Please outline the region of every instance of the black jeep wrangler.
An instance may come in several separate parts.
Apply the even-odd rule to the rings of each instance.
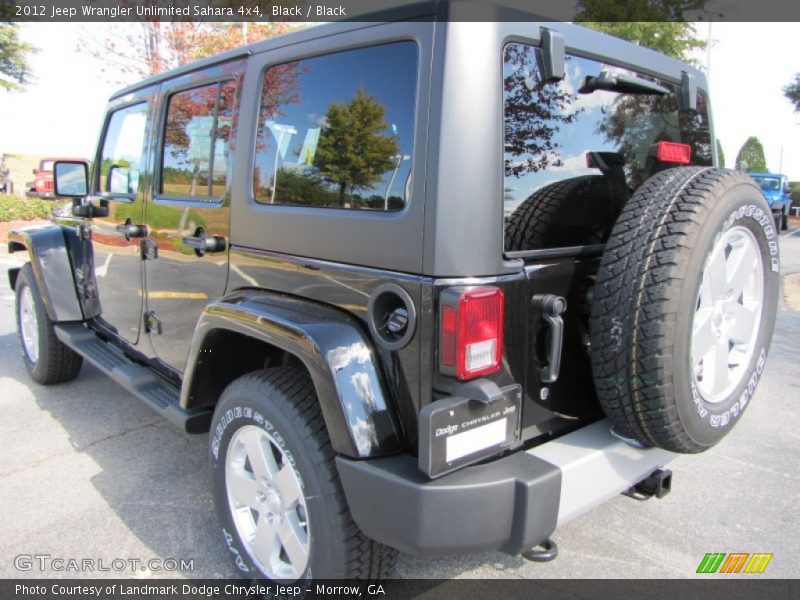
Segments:
[[[26,251],[31,262],[11,272],[23,359],[34,381],[50,385],[75,378],[85,359],[188,433],[209,433],[213,493],[224,539],[241,572],[271,579],[382,577],[390,573],[397,550],[430,556],[494,550],[543,559],[556,553],[549,538],[557,526],[624,490],[660,496],[669,488],[669,472],[661,468],[676,454],[704,452],[739,422],[762,373],[775,319],[778,287],[778,250],[772,214],[757,186],[744,174],[718,168],[705,77],[692,66],[574,25],[551,22],[460,22],[446,18],[456,3],[438,3],[439,19],[425,12],[390,23],[331,23],[202,60],[121,90],[111,99],[90,174],[82,161],[55,163],[55,192],[74,199],[71,218],[12,232],[8,251]]]

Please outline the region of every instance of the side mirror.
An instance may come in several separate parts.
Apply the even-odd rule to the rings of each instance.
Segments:
[[[106,177],[106,183],[104,192],[114,194],[129,194],[134,193],[138,186],[138,171],[132,171],[129,167],[114,164],[109,167]]]
[[[37,175],[38,171],[36,168],[33,168],[32,170],[32,174],[35,175]]]
[[[56,196],[67,197],[82,197],[88,195],[88,169],[85,163],[77,161],[56,161],[54,164],[54,192]]]

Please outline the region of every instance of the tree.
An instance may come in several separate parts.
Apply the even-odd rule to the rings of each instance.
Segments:
[[[725,158],[723,149],[719,139],[717,139],[716,142],[717,151],[719,164],[719,167],[725,167]]]
[[[257,41],[271,38],[291,30],[295,26],[285,23],[233,23],[144,21],[132,23],[108,24],[102,28],[86,28],[77,48],[78,52],[84,52],[102,61],[106,65],[101,71],[109,81],[118,83],[136,80],[151,76],[198,59]]]
[[[504,78],[505,106],[504,132],[506,157],[504,166],[506,176],[519,177],[527,173],[537,172],[549,167],[561,165],[560,148],[554,138],[563,125],[573,123],[582,110],[574,108],[577,94],[561,85],[555,85],[542,80],[534,51],[529,46],[521,44],[509,44],[505,50],[504,63],[507,72]]]
[[[786,85],[783,89],[784,96],[794,105],[795,112],[800,112],[800,73],[795,75],[795,81]]]
[[[0,89],[11,91],[20,90],[31,81],[31,76],[28,61],[31,54],[38,51],[34,46],[20,40],[18,34],[18,26],[14,23],[0,23]]]
[[[373,183],[382,181],[382,174],[396,165],[393,159],[400,151],[396,136],[388,136],[383,133],[387,128],[385,107],[360,88],[351,102],[331,102],[326,112],[326,125],[320,134],[314,164],[323,180],[338,187],[339,206],[345,207],[346,193],[369,187]]]
[[[694,50],[703,49],[708,45],[706,41],[696,36],[694,25],[685,21],[685,12],[703,10],[707,0],[631,0],[627,2],[620,2],[616,0],[580,0],[578,4],[579,10],[576,19],[582,25],[624,39],[684,61],[693,62],[689,54]]]
[[[756,136],[750,136],[742,146],[737,155],[735,165],[737,170],[745,172],[768,172],[763,146]]]

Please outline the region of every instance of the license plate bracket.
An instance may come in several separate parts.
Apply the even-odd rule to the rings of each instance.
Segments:
[[[513,385],[503,388],[497,399],[487,403],[460,397],[454,397],[438,400],[423,408],[420,414],[420,431],[419,468],[433,479],[467,465],[481,460],[513,445],[519,438],[521,403],[521,386]]]

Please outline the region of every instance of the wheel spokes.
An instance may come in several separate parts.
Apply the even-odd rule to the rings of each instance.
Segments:
[[[704,276],[708,278],[708,284],[710,293],[712,298],[718,298],[725,294],[728,288],[727,268],[724,244],[718,244],[712,252]]]
[[[292,565],[297,571],[299,566],[304,569],[308,559],[308,552],[307,537],[300,525],[296,516],[288,513],[281,521],[278,530],[278,534],[282,545],[287,557]]]
[[[281,547],[277,525],[275,521],[267,518],[266,513],[259,516],[255,532],[251,543],[253,552],[261,563],[273,567],[279,558]]]
[[[229,489],[234,501],[240,505],[259,510],[259,504],[257,496],[258,484],[252,475],[243,469],[239,470],[234,468],[228,469],[228,481]]]
[[[292,471],[290,466],[287,465],[282,468],[273,479],[272,484],[281,496],[284,509],[288,509],[295,506],[299,502],[302,497],[302,492]]]
[[[709,308],[701,308],[696,314],[692,337],[692,361],[694,366],[704,359],[709,352],[714,346],[716,339],[712,328],[713,316],[713,309]]]
[[[727,260],[728,267],[727,284],[728,292],[731,292],[734,299],[738,298],[741,293],[746,289],[751,275],[755,269],[758,258],[755,248],[750,243],[744,243],[738,246],[735,246]]]
[[[716,394],[724,390],[728,382],[729,352],[729,345],[727,339],[721,339],[714,345],[713,354],[713,360],[712,365],[713,373],[711,379],[711,393]]]
[[[730,339],[735,343],[747,343],[753,334],[753,331],[757,324],[757,315],[755,309],[751,309],[739,303],[733,303],[725,308],[731,313],[731,325],[729,331]]]
[[[271,444],[268,440],[262,437],[259,432],[255,430],[251,430],[245,435],[244,442],[251,467],[256,478],[272,478],[278,471],[277,465]]]

